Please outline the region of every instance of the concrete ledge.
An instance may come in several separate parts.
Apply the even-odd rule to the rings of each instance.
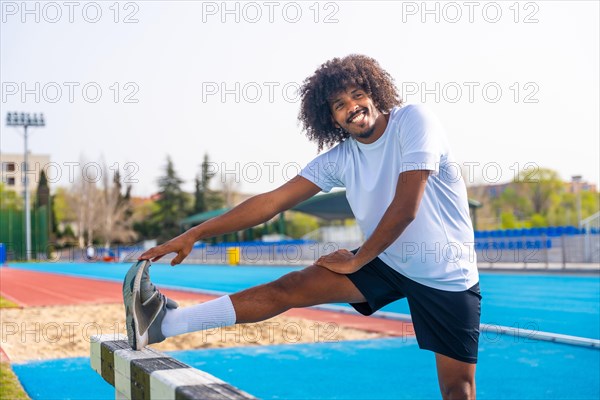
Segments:
[[[124,399],[147,400],[154,399],[168,400],[193,399],[254,399],[256,398],[207,373],[189,366],[163,353],[147,348],[141,351],[132,350],[127,341],[127,337],[123,335],[100,335],[91,337],[90,354],[91,367],[106,381],[115,387],[115,399]]]

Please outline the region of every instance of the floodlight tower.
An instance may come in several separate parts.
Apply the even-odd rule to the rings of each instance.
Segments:
[[[31,261],[31,225],[30,206],[28,180],[28,127],[45,127],[45,122],[43,114],[40,114],[39,119],[37,114],[21,113],[14,112],[12,113],[8,112],[6,122],[7,126],[23,126],[24,130],[24,163],[23,167],[24,175],[23,181],[24,187],[25,219],[26,241],[26,255],[27,261]]]
[[[583,176],[579,175],[572,176],[573,189],[576,193],[576,199],[577,205],[576,203],[577,213],[577,223],[578,228],[581,228],[582,215],[581,198],[581,187],[582,177]]]

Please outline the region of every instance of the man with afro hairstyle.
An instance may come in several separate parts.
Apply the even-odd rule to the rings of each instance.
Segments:
[[[262,321],[294,308],[330,303],[349,303],[362,314],[369,315],[395,300],[407,298],[419,347],[434,352],[442,398],[475,398],[475,372],[478,350],[480,310],[479,277],[472,245],[474,240],[465,185],[457,170],[443,127],[434,115],[424,106],[403,105],[391,76],[373,59],[362,55],[351,55],[327,61],[302,83],[299,120],[309,139],[316,142],[320,151],[327,146],[329,150],[320,154],[295,177],[275,190],[252,197],[226,213],[203,223],[168,241],[143,253],[138,259],[156,261],[168,253],[177,253],[170,265],[180,264],[191,251],[196,241],[256,226],[322,191],[328,192],[335,187],[345,187],[347,199],[366,240],[355,250],[342,249],[321,257],[311,266],[285,275],[277,280],[194,306],[178,309],[176,304],[159,293],[150,281],[147,261],[139,269],[141,278],[139,299],[130,301],[130,306],[142,311],[136,316],[127,311],[132,328],[146,327],[133,346],[139,348],[175,335],[219,326]]]

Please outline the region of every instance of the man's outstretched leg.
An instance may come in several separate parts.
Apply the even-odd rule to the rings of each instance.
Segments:
[[[236,323],[245,323],[258,322],[280,314],[292,308],[298,308],[329,303],[361,303],[366,301],[361,293],[346,275],[338,274],[324,268],[316,266],[310,266],[302,270],[289,273],[272,282],[254,287],[231,295],[231,299],[236,312]]]
[[[136,301],[136,296],[126,296],[127,278],[124,284],[124,296],[127,316],[128,336],[134,335],[134,339],[130,339],[130,345],[136,349],[142,349],[145,345],[159,342],[168,337],[195,331],[227,326],[237,323],[247,323],[265,320],[293,308],[336,302],[345,302],[356,303],[365,301],[364,297],[347,277],[316,266],[310,266],[303,270],[290,273],[272,282],[247,289],[229,296],[225,296],[200,304],[180,309],[173,308],[173,303],[159,292],[151,283],[146,268],[141,273],[139,294]]]

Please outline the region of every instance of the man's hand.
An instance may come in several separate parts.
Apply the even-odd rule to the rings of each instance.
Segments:
[[[323,267],[340,274],[349,274],[357,271],[363,266],[358,263],[356,258],[353,253],[345,249],[341,249],[320,258],[315,262],[315,265]]]
[[[193,236],[186,232],[158,246],[151,248],[138,257],[138,260],[150,260],[153,262],[157,261],[165,255],[171,253],[177,253],[177,255],[171,262],[171,266],[179,264],[188,256],[192,249],[195,242]]]

